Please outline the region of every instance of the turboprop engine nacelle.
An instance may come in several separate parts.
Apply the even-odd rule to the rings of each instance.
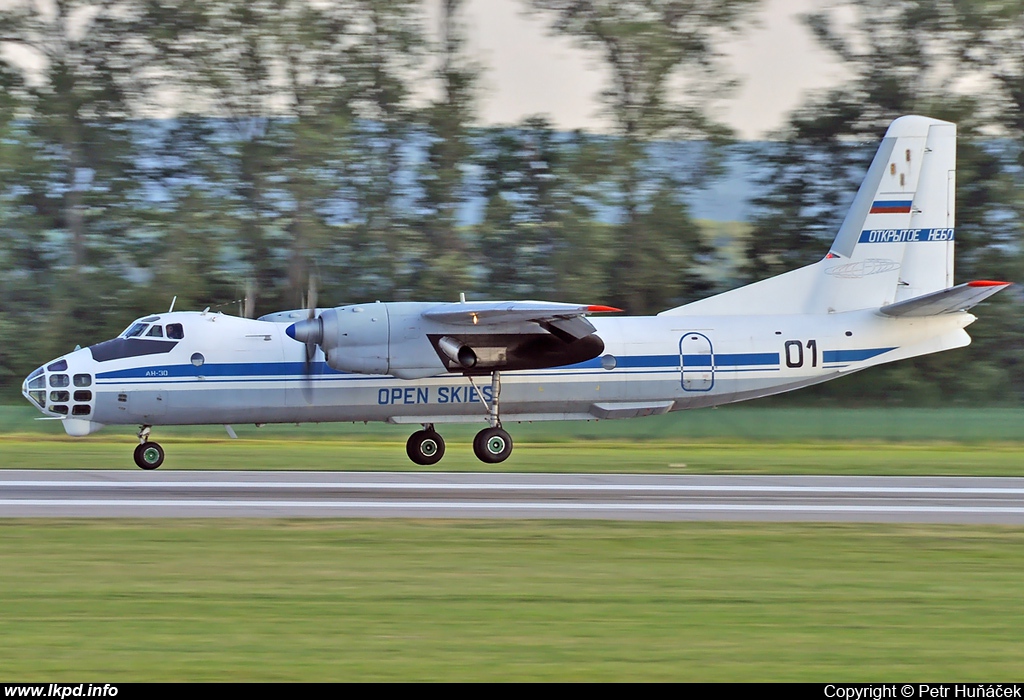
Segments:
[[[327,364],[335,370],[366,374],[390,374],[400,378],[409,379],[440,375],[448,371],[431,346],[425,334],[420,312],[430,304],[375,302],[327,309],[315,318],[299,322],[287,328],[288,335],[301,342],[316,344],[323,350]]]
[[[579,318],[558,319],[543,325],[528,320],[511,324],[496,332],[486,325],[428,318],[427,314],[439,307],[437,303],[404,302],[376,303],[329,308],[316,317],[293,324],[286,331],[289,336],[307,345],[307,358],[311,358],[317,345],[323,351],[328,365],[335,370],[367,374],[388,374],[403,379],[416,379],[458,372],[485,374],[490,372],[541,368],[573,364],[598,357],[605,347],[587,320]]]

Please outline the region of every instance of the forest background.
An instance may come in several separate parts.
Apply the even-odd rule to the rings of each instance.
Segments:
[[[652,313],[821,259],[890,120],[914,112],[958,123],[957,283],[976,278],[1024,280],[1024,0],[852,0],[823,2],[802,20],[819,45],[843,64],[844,82],[808,96],[769,141],[738,142],[713,109],[743,77],[728,74],[723,47],[750,28],[759,0],[523,0],[522,7],[589,52],[609,77],[601,98],[607,131],[559,131],[544,114],[504,127],[480,127],[477,117],[482,69],[468,53],[462,0],[441,0],[434,28],[424,0],[41,0],[0,2],[0,400],[16,401],[22,378],[43,361],[118,334],[133,318],[168,307],[239,312],[246,293],[255,298],[256,314],[303,306],[311,275],[318,279],[320,306],[372,300],[532,298],[617,305],[632,314]],[[863,373],[796,395],[803,402],[1020,405],[1024,400],[1024,296],[1017,287],[981,307],[967,348]],[[731,178],[746,201],[718,201],[713,219],[699,216],[714,189]]]

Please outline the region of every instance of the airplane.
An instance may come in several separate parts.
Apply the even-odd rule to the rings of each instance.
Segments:
[[[956,124],[920,116],[903,116],[890,125],[828,253],[814,264],[650,316],[603,316],[620,310],[601,305],[524,301],[378,302],[318,308],[312,292],[308,307],[251,318],[209,312],[168,311],[137,319],[118,337],[67,354],[34,370],[23,383],[23,395],[49,418],[60,420],[69,436],[85,436],[107,425],[140,425],[134,459],[142,469],[156,469],[164,462],[164,448],[149,439],[153,426],[223,424],[233,437],[232,424],[374,421],[421,426],[407,440],[407,455],[418,465],[438,464],[446,449],[437,425],[460,422],[486,423],[474,438],[473,451],[483,463],[499,464],[512,453],[513,443],[503,424],[526,421],[622,419],[737,402],[803,388],[881,364],[965,346],[972,340],[964,329],[976,319],[967,309],[1009,286],[1008,282],[982,280],[953,284]]]

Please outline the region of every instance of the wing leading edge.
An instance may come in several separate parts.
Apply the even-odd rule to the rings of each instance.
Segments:
[[[537,301],[497,301],[493,302],[464,302],[441,304],[423,312],[423,317],[435,321],[457,325],[476,326],[479,333],[500,332],[502,327],[511,328],[523,323],[536,323],[549,332],[567,342],[593,334],[597,330],[583,315],[593,313],[620,312],[617,308],[600,305],[583,305]]]
[[[436,321],[464,325],[509,325],[525,322],[547,322],[581,317],[591,313],[618,312],[622,310],[613,307],[597,305],[582,305],[552,302],[534,301],[496,301],[494,302],[460,302],[440,304],[423,312],[423,317]]]

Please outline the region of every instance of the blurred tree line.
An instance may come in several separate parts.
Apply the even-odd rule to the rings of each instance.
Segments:
[[[248,288],[259,313],[302,306],[311,275],[319,280],[321,305],[369,300],[526,297],[614,304],[634,313],[654,313],[735,284],[719,273],[725,261],[686,206],[686,197],[718,175],[731,134],[714,116],[716,103],[734,86],[721,52],[756,16],[759,0],[522,0],[523,7],[590,52],[609,77],[602,97],[609,133],[561,132],[541,115],[509,127],[479,128],[474,117],[483,69],[470,58],[461,0],[433,0],[435,27],[428,26],[427,0],[28,0],[5,3],[0,13],[0,387],[12,397],[24,376],[45,359],[117,334],[132,318],[165,308],[176,294],[178,309],[218,308],[236,314]],[[752,146],[764,179],[745,256],[744,278],[756,279],[821,258],[889,121],[905,113],[922,113],[959,123],[957,281],[983,276],[1021,281],[1024,192],[1024,0],[850,0],[823,4],[805,22],[817,41],[843,61],[849,79],[825,94],[810,95],[773,142]],[[970,349],[829,384],[818,396],[883,398],[890,393],[922,402],[953,398],[1019,401],[1024,395],[1021,299],[1006,292],[985,308]],[[480,209],[468,224],[463,214],[474,201]]]

